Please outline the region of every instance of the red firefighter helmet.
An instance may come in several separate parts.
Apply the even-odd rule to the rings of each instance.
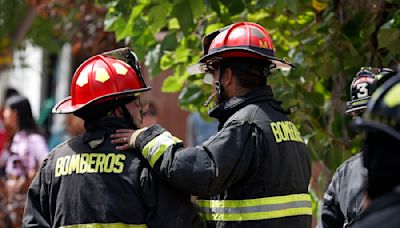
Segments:
[[[247,22],[239,22],[225,27],[207,35],[203,39],[203,56],[200,58],[199,63],[188,68],[189,74],[196,74],[205,72],[207,68],[207,64],[214,62],[214,59],[238,57],[251,58],[270,61],[275,65],[270,68],[291,68],[292,64],[282,59],[275,57],[275,48],[272,40],[267,30],[263,27],[255,23]]]
[[[141,75],[139,64],[134,57],[133,64],[129,65],[123,61],[103,55],[97,55],[90,58],[81,64],[74,73],[71,86],[71,96],[66,98],[57,104],[55,106],[52,111],[59,114],[68,113],[72,113],[90,104],[99,103],[128,96],[131,96],[135,93],[143,92],[152,89],[146,86]]]

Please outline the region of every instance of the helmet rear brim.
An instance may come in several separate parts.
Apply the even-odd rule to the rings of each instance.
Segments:
[[[57,114],[67,114],[72,113],[78,110],[84,106],[85,105],[72,105],[72,102],[71,97],[67,97],[55,105],[52,110],[52,113]]]
[[[123,96],[128,94],[145,92],[151,89],[151,87],[147,87],[145,88],[139,89],[110,94],[108,95],[102,96],[92,100],[84,104],[74,105],[72,103],[71,97],[68,97],[64,99],[55,105],[52,110],[52,113],[57,114],[66,114],[73,113],[79,110],[84,107],[94,103],[99,102],[104,99]]]

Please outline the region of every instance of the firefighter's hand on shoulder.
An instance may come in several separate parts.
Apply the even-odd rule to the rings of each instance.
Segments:
[[[121,151],[135,148],[135,144],[137,136],[142,132],[146,130],[148,128],[142,128],[137,130],[129,129],[118,129],[115,133],[110,136],[112,140],[111,141],[115,146],[116,144],[116,149]]]

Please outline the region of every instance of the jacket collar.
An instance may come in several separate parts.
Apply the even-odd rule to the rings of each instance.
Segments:
[[[272,90],[270,86],[262,86],[264,87],[259,87],[255,89],[243,96],[234,97],[220,104],[209,111],[209,116],[216,118],[222,123],[226,121],[233,114],[240,109],[249,104],[257,103],[263,101],[272,101],[276,104],[273,106],[275,106],[283,111],[280,107],[281,102],[273,100],[273,95]]]
[[[86,132],[83,136],[83,141],[86,142],[93,140],[101,139],[105,137],[107,135],[114,133],[118,129],[134,129],[134,125],[128,120],[120,118],[114,117],[109,117],[104,119],[93,121],[85,121],[85,126]]]

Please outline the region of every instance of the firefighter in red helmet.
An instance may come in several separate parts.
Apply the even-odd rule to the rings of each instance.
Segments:
[[[142,106],[140,102],[140,94],[151,89],[147,87],[142,77],[138,62],[133,52],[126,48],[91,57],[80,65],[73,76],[71,88],[71,96],[58,103],[53,109],[53,113],[72,113],[84,119],[86,132],[82,135],[77,136],[61,144],[53,150],[45,161],[30,187],[23,220],[23,227],[176,227],[195,227],[203,225],[190,201],[190,195],[173,190],[152,174],[143,158],[130,150],[117,152],[110,139],[110,134],[119,128],[127,128],[138,129],[142,120]],[[174,206],[174,210],[169,209]]]
[[[297,128],[287,117],[279,102],[274,100],[271,88],[266,85],[266,79],[271,69],[280,68],[290,68],[291,64],[276,57],[273,43],[266,29],[256,23],[240,22],[226,27],[206,36],[203,41],[203,56],[198,64],[189,68],[190,73],[208,73],[206,80],[214,85],[215,107],[208,112],[210,116],[219,119],[219,128],[217,134],[212,136],[201,145],[193,148],[184,148],[182,142],[159,125],[134,131],[122,130],[113,135],[114,143],[121,143],[120,148],[132,147],[141,150],[143,156],[157,174],[168,180],[171,185],[188,193],[199,196],[198,204],[202,216],[210,227],[311,227],[311,200],[308,190],[311,171],[310,156],[303,139]],[[127,136],[131,136],[128,145],[123,139]]]

